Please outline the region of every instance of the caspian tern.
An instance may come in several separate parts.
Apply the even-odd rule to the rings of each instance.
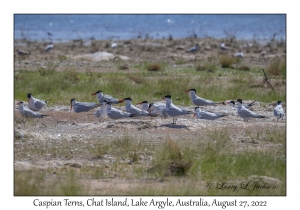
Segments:
[[[276,107],[274,109],[274,115],[277,119],[277,123],[280,118],[283,120],[283,116],[285,115],[284,110],[282,106],[282,101],[278,101]]]
[[[239,50],[239,52],[234,54],[234,58],[235,57],[243,58],[244,56],[241,50]]]
[[[45,48],[44,50],[47,51],[49,51],[54,48],[54,46],[52,42],[50,42]]]
[[[117,48],[117,46],[118,46],[116,42],[114,42],[111,44],[111,48]]]
[[[71,108],[69,109],[73,110],[72,109],[77,113],[82,112],[86,112],[92,109],[100,106],[100,105],[93,102],[77,102],[74,97],[73,100],[72,98],[70,102],[71,104]]]
[[[168,116],[166,112],[166,107],[165,103],[150,103],[148,107],[147,111],[154,114],[154,113],[158,115],[162,118],[166,119]]]
[[[195,106],[206,106],[218,104],[219,104],[224,102],[214,102],[210,100],[207,100],[196,95],[196,89],[188,89],[190,90],[185,90],[185,92],[189,92],[190,98],[192,102]]]
[[[238,109],[237,112],[240,117],[244,119],[244,122],[250,118],[264,118],[266,117],[258,114],[257,114],[246,108],[242,105],[242,99],[238,99],[237,101],[238,105]]]
[[[40,113],[36,112],[33,111],[24,107],[24,105],[23,101],[20,101],[16,104],[19,105],[18,108],[19,113],[24,117],[29,118],[44,118],[42,117],[47,116],[49,115],[44,115]]]
[[[153,110],[148,110],[149,106],[148,101],[144,101],[137,103],[137,105],[140,104],[142,105],[142,112],[143,110],[146,114],[148,112],[150,116],[156,116],[156,112]]]
[[[166,103],[166,108],[165,110],[167,115],[173,118],[173,124],[176,124],[177,117],[184,115],[190,114],[193,112],[185,110],[178,107],[173,104],[172,101],[171,95],[166,95],[166,96],[161,99],[165,99]]]
[[[108,117],[107,114],[107,101],[104,101],[102,107],[99,109],[95,111],[94,116],[98,118],[100,122],[103,122],[105,118],[106,119]]]
[[[126,103],[125,107],[125,111],[135,115],[136,117],[141,116],[149,116],[149,114],[145,111],[142,110],[138,108],[133,105],[132,104],[132,99],[130,98],[125,98],[121,100],[119,100],[119,103],[125,102]]]
[[[193,53],[198,51],[199,49],[199,45],[197,44],[196,43],[194,47],[192,47],[185,52],[190,53],[192,52]]]
[[[226,45],[225,47],[225,43],[223,41],[220,46],[220,49],[225,50],[229,50],[229,49]]]
[[[221,117],[227,116],[226,114],[216,113],[209,112],[203,111],[198,107],[193,108],[195,109],[195,112],[193,116],[196,116],[197,119],[213,120],[217,119]]]
[[[28,102],[28,108],[33,111],[37,111],[41,110],[43,106],[45,106],[48,102],[50,100],[42,100],[34,98],[31,93],[29,93],[27,94]]]
[[[114,98],[112,96],[104,94],[102,94],[104,93],[100,90],[90,95],[96,95],[99,102],[99,104],[101,104],[102,105],[104,101],[111,102],[113,104],[117,104],[119,100],[120,99]]]
[[[115,120],[125,118],[131,117],[135,117],[135,115],[128,112],[124,112],[118,109],[112,107],[112,103],[110,102],[106,103],[102,106],[106,106],[107,107],[106,111],[107,109],[107,116],[110,118]]]
[[[238,108],[238,105],[234,102],[236,101],[231,101],[226,103],[229,104],[231,107]],[[248,109],[252,107],[256,101],[254,101],[248,104],[244,105],[243,106]]]
[[[22,56],[24,55],[28,55],[31,54],[27,51],[22,50],[18,49],[17,48],[18,55]]]

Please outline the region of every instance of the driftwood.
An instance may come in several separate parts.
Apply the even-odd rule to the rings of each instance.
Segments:
[[[272,89],[273,93],[274,91],[274,89],[270,82],[268,77],[263,68],[262,70],[264,74],[264,78],[263,83],[267,83],[268,87]]]

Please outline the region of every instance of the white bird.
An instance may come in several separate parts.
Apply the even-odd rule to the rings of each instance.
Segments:
[[[147,112],[140,109],[133,105],[132,104],[132,99],[130,98],[125,98],[121,100],[119,100],[119,103],[124,102],[125,102],[126,106],[125,104],[125,111],[135,115],[136,117],[139,116],[149,116],[149,114]]]
[[[27,51],[22,50],[18,49],[17,48],[18,55],[22,56],[24,55],[28,55],[31,54]]]
[[[124,118],[133,117],[136,115],[126,112],[124,112],[118,109],[112,107],[112,103],[110,102],[106,103],[103,104],[105,105],[102,105],[107,107],[106,111],[107,109],[107,116],[110,118],[115,120]]]
[[[102,105],[104,101],[111,102],[113,104],[117,104],[119,100],[120,99],[114,98],[112,96],[104,94],[102,94],[104,93],[100,90],[90,95],[96,95],[99,103],[100,104]]]
[[[234,102],[236,101],[231,101],[226,104],[229,104],[231,107],[238,108],[238,105]],[[248,104],[242,106],[246,107],[245,108],[249,109],[253,106],[256,101],[254,101]]]
[[[195,115],[197,119],[213,120],[217,119],[221,117],[227,116],[226,114],[216,113],[209,112],[203,111],[198,107],[193,108],[195,109],[194,117]]]
[[[28,108],[33,111],[38,111],[42,109],[42,107],[46,105],[47,104],[49,100],[42,100],[34,98],[31,93],[29,93],[27,94],[28,102]]]
[[[116,42],[114,42],[111,44],[111,48],[117,48],[117,46],[118,46]]]
[[[253,112],[250,110],[246,108],[242,105],[242,99],[238,99],[237,101],[238,105],[238,109],[237,112],[240,117],[244,119],[244,122],[250,118],[264,118],[266,117]]]
[[[283,120],[283,116],[285,115],[284,110],[282,106],[282,101],[278,101],[276,107],[274,109],[274,115],[277,119],[277,123],[280,118]]]
[[[45,48],[44,50],[47,51],[49,51],[54,48],[54,46],[52,42],[50,42]]]
[[[242,51],[240,49],[239,52],[234,54],[234,58],[235,57],[243,58],[244,56]]]
[[[199,50],[199,45],[197,44],[195,44],[194,47],[192,47],[186,51],[188,53],[193,52],[191,53],[196,52]]]
[[[93,102],[77,102],[74,97],[73,100],[72,98],[70,102],[71,104],[71,108],[69,109],[73,110],[72,109],[77,113],[82,112],[86,112],[92,109],[100,106],[100,105]]]
[[[40,113],[36,112],[33,111],[24,107],[24,105],[23,101],[20,101],[16,104],[19,105],[18,108],[19,113],[24,117],[29,118],[44,118],[42,117],[47,116],[49,115],[44,115]]]
[[[166,112],[166,107],[165,103],[150,103],[147,110],[150,114],[151,113],[158,115],[162,118],[166,119],[168,116]]]
[[[210,100],[207,100],[196,95],[196,89],[188,89],[190,90],[185,90],[185,92],[189,92],[190,98],[192,103],[196,106],[206,106],[218,104],[222,103],[224,102],[214,102]]]
[[[148,112],[150,116],[154,116],[152,117],[156,116],[156,114],[154,110],[148,110],[149,106],[148,101],[144,101],[137,103],[137,105],[140,104],[142,105],[142,112],[143,110],[146,114]]]
[[[220,46],[220,49],[225,50],[229,50],[229,49],[226,45],[225,47],[225,43],[223,41]]]
[[[165,99],[166,103],[166,114],[171,117],[173,118],[173,124],[176,124],[177,117],[193,113],[190,111],[185,110],[178,107],[173,104],[172,101],[171,95],[167,95],[161,99]]]
[[[105,118],[106,119],[108,117],[107,114],[107,104],[106,106],[107,101],[104,101],[102,107],[99,109],[95,111],[94,116],[98,118],[100,122],[103,122]]]

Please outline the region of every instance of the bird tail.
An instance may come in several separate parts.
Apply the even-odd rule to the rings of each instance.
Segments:
[[[47,99],[49,100],[45,100],[46,105],[50,100],[53,100],[51,99]]]
[[[42,117],[42,118],[50,116],[51,115],[43,115],[45,114],[41,115]]]
[[[258,115],[257,118],[266,118],[266,116]]]

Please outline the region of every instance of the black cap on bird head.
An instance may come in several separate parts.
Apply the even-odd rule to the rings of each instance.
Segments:
[[[195,92],[196,94],[196,89],[189,89],[191,92],[191,90]]]
[[[238,99],[236,100],[242,104],[242,99]]]
[[[76,99],[74,98],[72,98],[70,102],[71,103]]]
[[[153,104],[155,103],[150,103],[148,107],[148,110]]]
[[[282,103],[282,101],[278,101],[277,104],[278,105]]]
[[[171,99],[171,95],[167,95],[163,98],[167,98]]]
[[[133,100],[129,97],[122,99],[124,100],[128,100],[132,101]]]
[[[194,107],[194,111],[195,110],[200,107]]]
[[[233,100],[229,102],[232,103],[234,105],[235,105],[235,101],[234,102]]]
[[[30,98],[32,95],[33,94],[29,93],[27,94],[27,98]]]

